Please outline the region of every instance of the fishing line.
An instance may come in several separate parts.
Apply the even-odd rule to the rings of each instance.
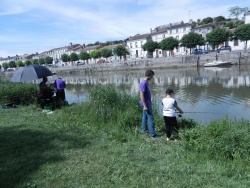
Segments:
[[[222,114],[224,113],[214,112],[185,112],[184,110],[184,113],[200,113],[213,114]]]

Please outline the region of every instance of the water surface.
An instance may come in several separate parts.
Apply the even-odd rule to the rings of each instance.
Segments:
[[[174,96],[177,100],[178,104],[182,109],[185,112],[184,117],[193,119],[204,124],[212,122],[210,121],[222,119],[226,116],[232,119],[245,119],[249,120],[250,116],[250,85],[249,66],[231,66],[233,67],[221,68],[202,68],[204,67],[196,68],[166,69],[153,69],[155,73],[154,79],[150,83],[153,99],[157,104],[159,113],[161,114],[161,100],[165,95],[165,91],[169,86],[174,90],[175,94]],[[144,77],[145,70],[140,70],[136,71],[123,71],[74,75],[63,77],[67,84],[66,97],[69,103],[81,103],[88,99],[88,92],[97,84],[113,84],[123,91],[139,95],[139,86],[140,82]]]

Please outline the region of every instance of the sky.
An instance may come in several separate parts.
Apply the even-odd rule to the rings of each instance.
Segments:
[[[200,1],[190,0],[99,0],[0,0],[0,57],[4,58],[11,56],[44,52],[54,48],[67,46],[71,43],[76,44],[88,44],[98,42],[105,42],[115,40],[123,40],[133,35],[150,33],[150,28],[153,29],[158,26],[181,21],[187,22],[191,19],[195,20],[209,17],[223,16],[228,19],[231,13],[227,10],[231,7],[237,6],[241,8],[250,7],[250,0],[204,0]],[[239,18],[244,17],[241,14]]]

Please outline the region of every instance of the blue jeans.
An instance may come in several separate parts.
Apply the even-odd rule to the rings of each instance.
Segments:
[[[157,136],[156,135],[154,123],[154,117],[152,111],[152,107],[148,107],[148,110],[147,111],[143,110],[142,115],[142,131],[143,133],[147,133],[148,132],[148,128],[149,128],[149,133],[151,137]],[[148,122],[148,126],[147,125]]]

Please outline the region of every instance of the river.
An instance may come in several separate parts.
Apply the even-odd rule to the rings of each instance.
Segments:
[[[207,124],[214,120],[219,120],[227,116],[229,118],[235,120],[245,119],[250,120],[250,78],[249,74],[250,68],[249,66],[231,66],[233,67],[221,68],[217,67],[211,68],[206,68],[202,67],[198,68],[160,69],[154,69],[155,75],[153,79],[150,83],[153,99],[157,103],[159,115],[162,109],[161,100],[165,95],[165,91],[169,86],[173,89],[175,93],[174,97],[177,101],[179,106],[184,112],[183,117],[192,119],[203,124]],[[88,99],[88,92],[92,89],[94,85],[99,84],[105,85],[108,84],[113,84],[122,91],[133,94],[139,94],[139,86],[140,82],[144,77],[145,70],[139,70],[135,71],[98,72],[90,74],[72,75],[63,77],[67,84],[66,97],[69,103],[81,103]],[[54,75],[51,81],[57,77]]]

